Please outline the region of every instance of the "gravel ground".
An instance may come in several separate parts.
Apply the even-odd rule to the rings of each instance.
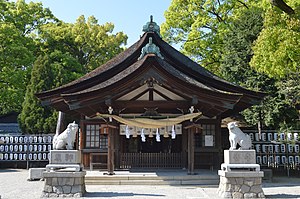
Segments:
[[[218,198],[217,191],[217,186],[181,186],[161,185],[157,186],[129,185],[87,185],[86,188],[88,193],[82,198],[92,198],[90,199],[98,198],[102,199],[106,198],[113,199],[154,199],[158,198],[183,199],[191,199]],[[28,174],[28,170],[16,170],[10,169],[8,170],[0,170],[0,199],[33,199],[40,198],[44,184],[44,181],[27,181]],[[300,198],[300,178],[293,178],[281,177],[279,178],[274,178],[273,183],[263,183],[263,189],[267,198]]]

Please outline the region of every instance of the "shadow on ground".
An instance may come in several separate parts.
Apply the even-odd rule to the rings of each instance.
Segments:
[[[20,172],[18,170],[14,169],[0,169],[0,173],[5,173],[16,172]]]
[[[297,198],[300,198],[300,195],[285,194],[275,194],[271,195],[266,195],[266,198],[286,198],[284,199],[291,198],[295,198],[293,199]]]
[[[84,194],[84,197],[96,197],[101,198],[101,197],[105,198],[112,197],[132,197],[136,196],[153,197],[163,197],[166,195],[158,194],[145,194],[131,193],[133,192],[128,193],[112,192],[88,192]]]

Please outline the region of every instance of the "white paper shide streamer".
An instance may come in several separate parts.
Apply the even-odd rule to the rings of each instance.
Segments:
[[[160,142],[160,138],[159,129],[157,127],[156,132],[156,141],[159,142]]]

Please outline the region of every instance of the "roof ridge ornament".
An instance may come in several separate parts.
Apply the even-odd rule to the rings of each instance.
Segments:
[[[156,22],[153,22],[153,17],[154,16],[150,15],[150,22],[147,22],[146,25],[143,26],[143,31],[146,32],[156,32],[159,36],[160,37],[161,37],[160,32],[160,26],[158,26]]]
[[[165,58],[161,55],[159,47],[155,45],[152,41],[152,37],[149,37],[149,43],[148,43],[142,48],[140,57],[137,59],[139,60],[143,58],[146,54],[154,54],[160,58],[163,59]]]

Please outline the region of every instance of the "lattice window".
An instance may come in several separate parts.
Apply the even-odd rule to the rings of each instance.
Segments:
[[[107,130],[106,128],[101,129],[101,126],[98,124],[86,124],[86,148],[96,148],[107,149],[108,147],[108,143]]]
[[[215,130],[216,132],[215,124],[203,124],[201,125],[203,129],[202,129],[201,133],[197,134],[195,134],[195,147],[199,147],[214,146],[215,144]]]

